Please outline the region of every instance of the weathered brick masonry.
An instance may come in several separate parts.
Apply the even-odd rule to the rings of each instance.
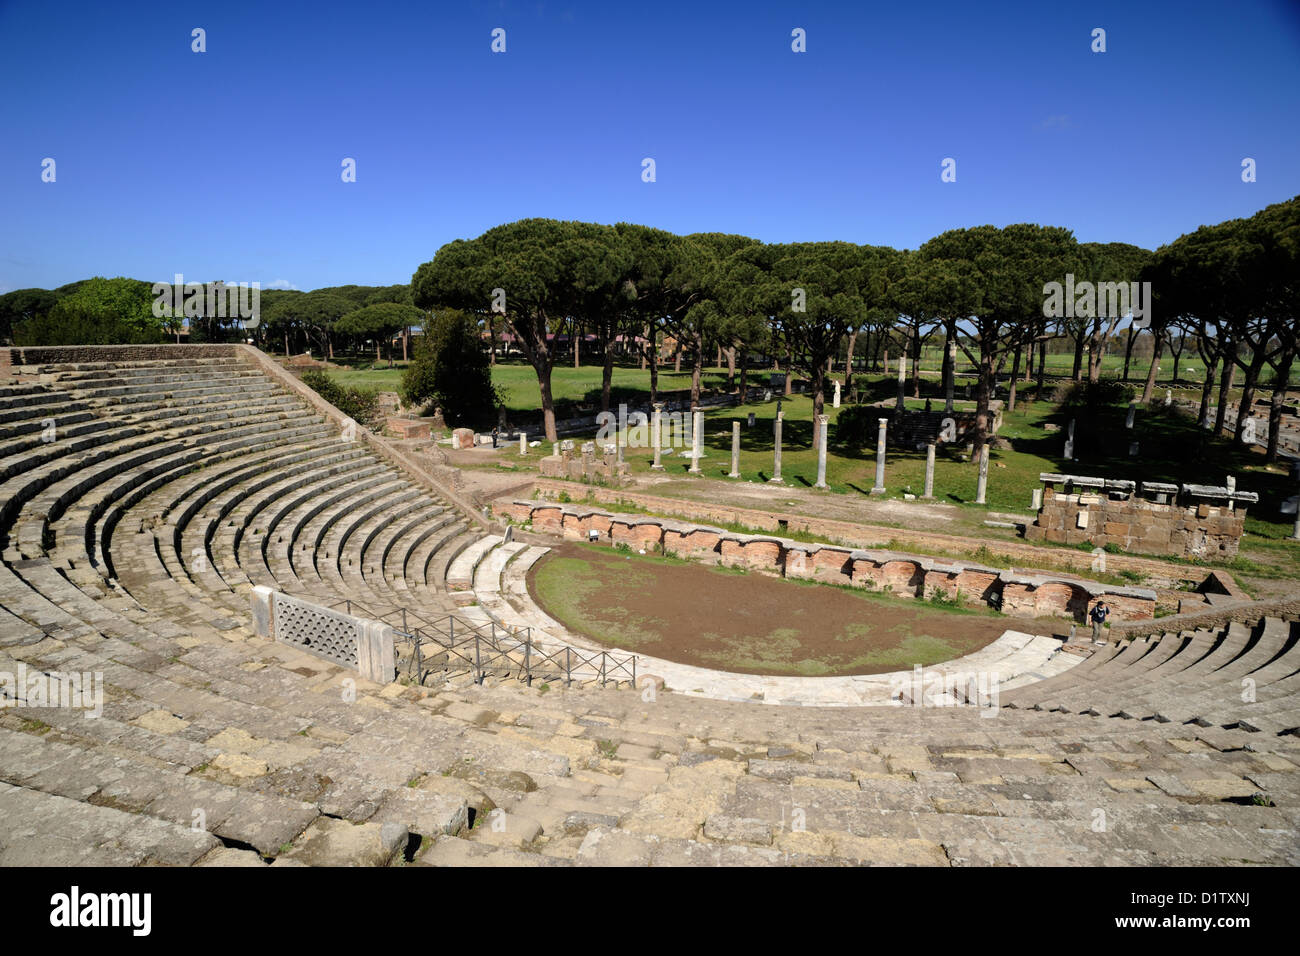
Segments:
[[[1174,555],[1186,558],[1230,558],[1237,555],[1247,506],[1259,500],[1256,494],[1230,488],[1145,482],[1139,487],[1133,482],[1067,475],[1043,474],[1042,506],[1034,523],[1025,529],[1026,540],[1068,544],[1089,543],[1102,548],[1113,546],[1127,552]]]
[[[521,524],[531,524],[532,530],[573,539],[615,544],[792,578],[813,579],[889,592],[900,597],[925,599],[936,596],[999,604],[1006,613],[1031,616],[1056,615],[1081,620],[1097,601],[1105,598],[1117,620],[1142,620],[1154,617],[1156,594],[1150,589],[1113,586],[1051,574],[1025,574],[913,555],[794,541],[776,536],[750,535],[666,519],[606,512],[586,506],[517,500],[499,506],[500,513]]]

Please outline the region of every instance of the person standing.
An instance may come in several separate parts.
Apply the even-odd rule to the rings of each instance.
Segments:
[[[1104,643],[1102,636],[1103,627],[1109,615],[1110,609],[1103,600],[1097,603],[1090,612],[1090,619],[1092,623],[1092,635],[1094,643]]]

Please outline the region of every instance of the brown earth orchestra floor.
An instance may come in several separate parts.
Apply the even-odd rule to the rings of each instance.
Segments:
[[[1068,623],[1049,618],[1025,619],[979,610],[958,611],[921,602],[826,585],[805,583],[585,545],[561,544],[529,570],[528,587],[540,606],[565,626],[607,646],[697,666],[773,676],[830,676],[880,673],[950,660],[986,646],[1008,629],[1048,635],[1066,630]]]

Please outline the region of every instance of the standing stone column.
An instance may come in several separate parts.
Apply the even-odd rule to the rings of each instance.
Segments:
[[[661,430],[663,403],[654,403],[653,408],[653,416],[652,439],[654,447],[652,470],[663,470],[664,467],[661,462]]]
[[[1136,401],[1130,403],[1127,413],[1125,425],[1125,428],[1129,430],[1133,429],[1135,420],[1136,405]]]
[[[1164,403],[1167,407],[1171,405],[1172,401],[1172,389],[1167,389],[1166,392],[1165,402]]]
[[[905,383],[907,364],[907,357],[905,352],[900,354],[898,361],[898,386],[896,407],[901,413],[905,407]]]
[[[975,503],[981,505],[986,504],[987,481],[989,460],[989,444],[986,440],[981,446],[978,470],[977,495]]]
[[[701,474],[700,461],[703,455],[702,445],[703,441],[703,424],[702,411],[695,408],[692,412],[693,424],[693,436],[692,461],[689,472],[693,474]]]
[[[781,471],[782,451],[782,435],[783,411],[778,411],[774,423],[774,467],[773,476],[769,481],[773,483],[782,483]]]
[[[929,442],[927,445],[927,454],[923,499],[933,499],[933,488],[936,453],[936,442]]]
[[[884,484],[885,466],[887,418],[878,418],[878,437],[876,457],[876,466],[875,483],[870,494],[884,494],[886,490]]]
[[[740,424],[739,420],[733,420],[732,437],[731,470],[728,477],[735,478],[740,477],[739,470],[740,436]]]
[[[817,479],[814,487],[825,489],[827,486],[825,478],[826,474],[828,427],[829,417],[824,415],[817,416],[816,425],[819,437],[818,452]]]
[[[833,407],[838,409],[841,405],[841,382],[835,379],[834,384]]]
[[[1233,476],[1227,476],[1225,483],[1229,496],[1227,503],[1227,509],[1230,513],[1235,511],[1235,500],[1230,496],[1236,493],[1236,478]]]
[[[1068,432],[1067,439],[1065,443],[1064,456],[1067,460],[1074,460],[1075,456],[1074,447],[1075,419],[1071,419],[1068,426]]]
[[[519,456],[527,456],[527,441],[525,432],[521,431],[519,435]]]

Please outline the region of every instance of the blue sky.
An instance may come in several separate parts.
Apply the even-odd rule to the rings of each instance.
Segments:
[[[637,222],[677,231],[735,231],[767,241],[844,240],[912,248],[946,228],[1023,221],[1066,226],[1082,241],[1126,241],[1153,248],[1203,224],[1244,215],[1300,192],[1300,5],[1282,0],[1227,3],[768,3],[471,2],[59,4],[0,1],[0,289],[51,287],[92,275],[244,281],[300,287],[402,283],[444,243],[525,216]],[[1257,160],[1258,182],[1241,182],[1242,158]],[[207,53],[191,52],[192,28],[206,29]],[[793,28],[807,30],[807,53],[791,52]],[[491,30],[506,29],[506,53],[491,53]],[[939,181],[945,157],[957,160],[957,182]],[[340,181],[343,158],[356,159],[357,182]],[[1090,51],[1094,27],[1106,29],[1106,53]],[[56,183],[40,181],[45,157],[56,159]],[[641,181],[644,157],[655,159],[657,182]]]

